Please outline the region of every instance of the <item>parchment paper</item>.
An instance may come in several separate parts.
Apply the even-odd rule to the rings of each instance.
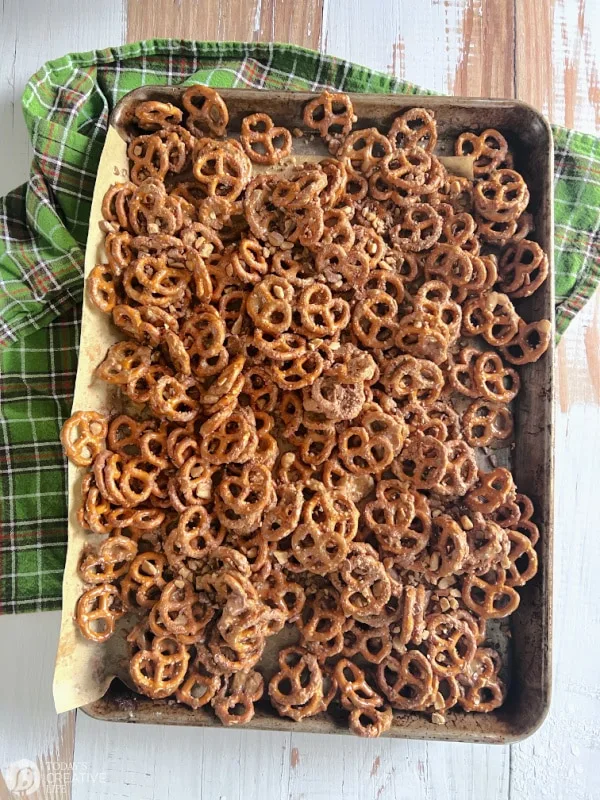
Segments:
[[[54,675],[53,694],[57,713],[65,712],[98,699],[104,694],[114,676],[122,671],[119,664],[122,653],[123,635],[116,634],[103,645],[86,640],[80,633],[74,621],[76,602],[86,587],[79,577],[77,569],[82,551],[86,545],[96,544],[105,537],[87,532],[79,525],[76,517],[81,501],[81,481],[87,470],[68,463],[68,545],[63,584],[61,628]],[[119,408],[121,403],[116,391],[94,376],[94,370],[103,358],[107,350],[119,337],[110,317],[99,310],[89,301],[85,292],[82,317],[79,359],[75,387],[73,410],[94,410],[105,414]],[[105,234],[98,225],[102,219],[101,206],[103,197],[112,183],[128,180],[129,174],[125,140],[110,126],[100,161],[92,202],[89,230],[86,248],[84,273],[86,277],[96,264],[106,262],[103,243]]]
[[[76,603],[86,586],[79,577],[77,567],[85,546],[97,544],[106,537],[85,531],[77,522],[77,512],[81,503],[81,481],[87,470],[68,463],[68,545],[63,584],[61,628],[54,674],[53,691],[56,712],[62,713],[92,702],[104,695],[114,676],[130,684],[126,664],[126,633],[133,625],[131,616],[126,614],[117,622],[115,634],[105,643],[100,644],[87,640],[81,635],[74,619]],[[94,376],[94,371],[112,344],[120,338],[108,315],[104,314],[89,301],[85,291],[81,328],[80,350],[72,411],[93,410],[105,414],[123,411],[124,402],[118,391]],[[99,165],[92,203],[88,237],[86,246],[84,274],[86,278],[95,265],[106,262],[104,247],[104,234],[99,225],[102,220],[101,206],[104,195],[112,183],[128,180],[129,173],[126,144],[115,128],[110,126]],[[441,161],[451,173],[473,179],[473,159],[469,157],[441,157]],[[292,157],[293,161],[319,161],[323,155],[311,156],[303,153]]]

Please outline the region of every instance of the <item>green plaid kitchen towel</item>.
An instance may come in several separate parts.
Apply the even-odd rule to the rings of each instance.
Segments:
[[[328,86],[347,91],[413,94],[429,94],[418,87],[343,61],[290,45],[223,43],[153,40],[106,50],[70,55],[44,65],[27,83],[22,106],[35,154],[28,182],[0,200],[0,488],[0,613],[59,608],[66,541],[66,471],[59,441],[60,426],[70,411],[77,362],[83,259],[93,187],[111,109],[124,94],[142,85],[200,82],[219,87],[246,86],[271,89],[316,90]],[[595,288],[600,273],[598,232],[600,223],[600,144],[594,137],[555,127],[556,167],[556,257],[557,327],[561,334]]]

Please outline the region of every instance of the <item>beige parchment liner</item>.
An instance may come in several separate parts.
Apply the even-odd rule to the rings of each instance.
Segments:
[[[126,633],[133,627],[132,615],[126,614],[117,621],[115,634],[105,643],[100,644],[87,640],[80,634],[74,618],[77,600],[86,588],[78,573],[78,565],[84,548],[102,541],[106,537],[86,531],[77,522],[77,514],[81,501],[81,481],[87,470],[68,463],[68,547],[63,582],[61,627],[54,674],[53,693],[56,711],[60,713],[80,707],[99,699],[105,694],[113,678],[118,677],[132,688],[127,669]],[[123,410],[125,404],[119,391],[94,376],[94,371],[110,346],[120,338],[110,316],[103,313],[92,304],[84,291],[79,358],[72,411],[93,410],[105,414]],[[104,249],[104,232],[100,229],[102,200],[110,185],[129,178],[126,143],[112,125],[108,132],[98,168],[91,209],[84,268],[85,279],[94,266],[107,261]],[[440,157],[440,160],[451,173],[473,179],[473,157]],[[303,153],[291,158],[295,161],[317,161],[325,156]]]
[[[125,678],[119,665],[124,651],[123,625],[127,626],[127,617],[121,618],[115,635],[105,643],[99,644],[86,640],[79,632],[74,619],[76,602],[85,588],[77,569],[83,548],[106,538],[83,530],[76,517],[81,500],[81,482],[86,469],[68,463],[68,545],[63,583],[61,628],[54,675],[53,694],[57,713],[68,711],[100,698],[116,675]],[[119,337],[110,317],[104,314],[91,303],[84,291],[79,358],[72,411],[93,410],[103,413],[116,410],[122,402],[119,393],[94,376],[94,370],[103,358],[107,350]],[[84,273],[86,277],[96,264],[106,262],[103,243],[105,234],[100,228],[102,199],[111,184],[129,177],[125,142],[113,127],[109,128],[98,168],[91,209],[90,222],[85,257]]]

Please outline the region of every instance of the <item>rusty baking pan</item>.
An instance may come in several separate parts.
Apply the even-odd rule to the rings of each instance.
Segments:
[[[539,572],[522,590],[520,607],[496,633],[507,656],[508,697],[502,708],[488,714],[447,711],[445,725],[434,725],[422,714],[395,711],[393,726],[385,735],[392,737],[505,744],[526,738],[541,724],[549,708],[551,689],[552,545],[553,533],[553,416],[554,394],[553,356],[552,351],[522,372],[522,388],[514,404],[515,447],[511,457],[513,473],[520,490],[532,497],[541,536],[538,544]],[[554,318],[553,242],[553,150],[550,126],[536,110],[518,101],[360,94],[351,96],[360,128],[374,126],[387,131],[395,114],[418,105],[434,111],[439,135],[437,155],[453,155],[452,144],[461,131],[497,128],[504,134],[515,157],[515,168],[525,176],[531,195],[530,209],[535,217],[535,238],[549,255],[550,277],[532,297],[520,302],[519,310],[526,319]],[[152,701],[135,693],[115,679],[102,699],[83,707],[93,717],[104,720],[184,725],[213,726],[220,724],[209,712],[191,710],[170,700]],[[312,94],[232,89],[221,91],[230,112],[230,134],[236,135],[244,115],[259,111],[269,113],[276,125],[303,129],[302,110]],[[279,717],[262,700],[248,728],[316,733],[348,733],[347,727],[334,711],[296,723]],[[140,101],[152,99],[178,102],[184,88],[147,86],[127,94],[114,109],[110,120],[125,140],[136,134],[132,108]],[[307,136],[293,140],[296,156],[325,155],[325,148],[319,138]],[[268,647],[260,667],[269,679],[268,665],[275,662],[275,649]]]

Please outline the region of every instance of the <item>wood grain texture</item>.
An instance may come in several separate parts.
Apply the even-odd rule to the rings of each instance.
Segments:
[[[600,135],[600,87],[598,73],[600,62],[600,4],[594,0],[559,0],[541,3],[535,0],[519,0],[517,4],[517,39],[516,56],[518,96],[543,111],[553,122]],[[565,335],[557,353],[558,382],[560,406],[564,412],[574,403],[590,402],[600,405],[600,299],[597,293],[595,298],[581,314]],[[527,35],[530,30],[536,30],[536,36]]]
[[[559,350],[559,381],[562,407],[557,420],[557,466],[555,696],[549,720],[531,740],[511,748],[309,737],[305,735],[110,725],[77,715],[75,756],[73,756],[72,714],[65,722],[53,713],[50,687],[58,617],[50,614],[0,618],[0,632],[6,653],[17,654],[0,662],[0,768],[19,758],[64,757],[103,775],[102,783],[78,782],[72,787],[75,800],[178,798],[285,798],[289,800],[405,800],[505,800],[592,800],[600,795],[600,776],[596,767],[600,713],[596,671],[600,622],[595,565],[599,559],[595,499],[600,462],[595,444],[600,436],[599,379],[600,301],[597,297],[570,327]],[[155,36],[214,39],[285,40],[349,58],[441,92],[498,95],[514,93],[544,110],[553,121],[593,131],[598,124],[599,87],[600,5],[596,0],[418,0],[312,0],[269,0],[150,2],[128,0],[127,40]],[[8,153],[0,179],[0,193],[26,178],[30,156],[18,102],[25,79],[47,58],[122,41],[122,0],[80,1],[4,0],[0,12],[0,140]],[[8,796],[0,778],[0,798]]]
[[[26,759],[34,763],[40,772],[42,784],[47,786],[53,778],[48,779],[51,773],[60,772],[68,786],[70,779],[75,737],[75,712],[56,716],[52,696],[52,678],[60,621],[60,612],[3,616],[0,620],[0,638],[5,644],[0,665],[0,771],[4,771],[11,763]],[[33,800],[43,800],[46,796],[41,788],[29,796]],[[0,784],[0,798],[11,797],[7,789]],[[66,765],[64,770],[53,769],[57,763]]]
[[[204,0],[200,2],[169,0],[157,0],[149,4],[146,0],[129,0],[127,18],[127,40],[132,41],[154,37],[167,37],[218,41],[233,40],[262,42],[267,41],[288,42],[319,50],[321,42],[323,0],[308,0],[301,2],[290,2],[286,0],[235,0],[231,2],[220,0]]]
[[[476,96],[514,97],[514,5],[504,0],[420,0],[417,14],[415,3],[393,0],[379,0],[376,4],[369,0],[328,0],[324,23],[324,49],[329,53],[359,62],[442,93]]]
[[[74,785],[73,800],[107,800],[117,796],[123,800],[187,796],[203,799],[248,797],[252,799],[289,800],[395,800],[401,798],[448,800],[490,798],[497,800],[508,797],[508,749],[462,745],[450,745],[386,740],[360,740],[348,737],[269,733],[250,731],[185,729],[114,725],[99,722],[78,714],[75,760],[87,764],[91,772],[104,769],[108,779],[100,786]]]
[[[541,109],[553,122],[593,133],[600,133],[600,35],[600,3],[594,0],[517,0],[516,41],[517,91],[519,97]]]
[[[554,692],[550,714],[541,729],[530,739],[512,747],[510,797],[558,800],[589,800],[600,797],[600,774],[597,769],[598,743],[600,736],[600,694],[597,669],[600,634],[599,592],[595,566],[600,556],[600,541],[597,535],[597,513],[595,505],[600,459],[597,443],[600,439],[600,410],[597,405],[578,403],[557,415],[556,436],[556,482],[557,492],[555,538]],[[576,320],[574,329],[580,337],[583,331]]]
[[[124,29],[123,0],[107,0],[101,6],[94,0],[30,0],[26,5],[14,0],[3,0],[0,10],[0,137],[5,155],[0,174],[0,196],[28,179],[31,151],[20,105],[20,98],[27,79],[46,61],[73,51],[105,47],[121,43]],[[0,771],[12,762],[27,759],[36,764],[46,788],[54,778],[53,768],[57,762],[65,765],[58,779],[66,782],[65,800],[70,796],[70,766],[73,756],[75,729],[75,713],[57,716],[54,711],[51,687],[60,618],[59,612],[0,618],[0,629],[3,657],[0,664]],[[49,797],[44,788],[28,796],[35,800]],[[0,798],[9,797],[5,782],[0,778]]]
[[[28,137],[21,110],[21,96],[27,79],[46,61],[76,50],[83,51],[122,43],[124,22],[123,0],[105,0],[100,7],[96,0],[28,0],[27,4],[12,0],[4,0],[0,7],[0,141],[5,151],[10,148],[10,157],[3,160],[0,176],[0,197],[27,179],[31,157]]]

